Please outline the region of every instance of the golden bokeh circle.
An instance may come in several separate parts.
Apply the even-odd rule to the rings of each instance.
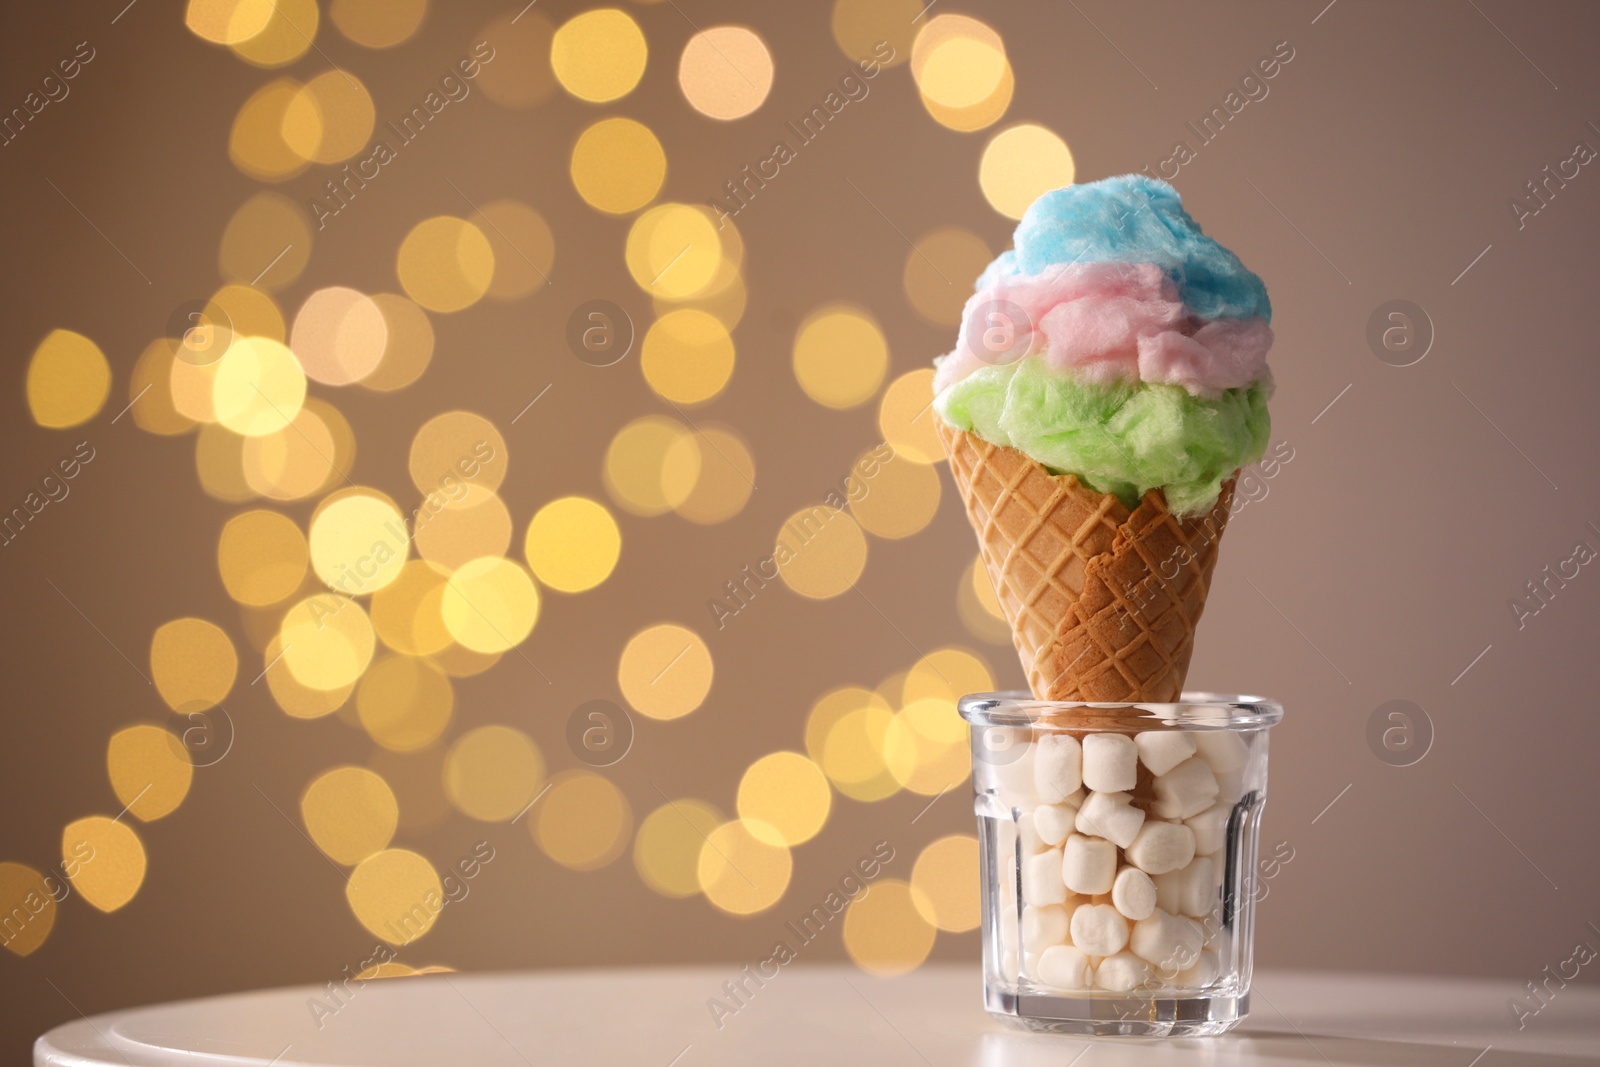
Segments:
[[[340,68],[316,76],[299,88],[284,110],[281,137],[291,152],[314,163],[333,164],[349,159],[365,149],[372,137],[375,120],[375,108],[367,88],[352,74]]]
[[[220,241],[218,267],[223,277],[232,281],[269,289],[280,287],[297,279],[308,264],[314,244],[313,233],[300,206],[278,193],[260,192],[244,202],[231,216]],[[264,335],[282,341],[281,327],[276,333]]]
[[[644,818],[638,828],[633,847],[633,863],[641,878],[650,889],[668,898],[679,899],[697,895],[701,890],[698,874],[699,856],[707,838],[724,821],[724,817],[712,804],[692,798],[680,798],[661,805]]]
[[[915,969],[925,961],[933,946],[937,931],[935,926],[923,917],[919,902],[920,893],[911,884],[899,879],[887,878],[876,883],[851,903],[845,915],[842,935],[847,954],[865,971],[883,977],[902,975]]]
[[[8,917],[5,935],[0,944],[16,956],[26,957],[43,945],[54,925],[57,908],[51,884],[35,869],[19,863],[0,861],[0,913]]]
[[[339,459],[341,437],[349,436],[348,427],[331,407],[313,398],[308,399],[286,428],[265,435],[243,438],[240,463],[245,483],[255,494],[279,501],[300,500],[323,491],[343,470],[336,464]]]
[[[398,294],[381,293],[371,296],[385,318],[386,341],[382,359],[374,370],[359,381],[363,387],[382,392],[390,392],[405,388],[419,379],[429,365],[433,355],[435,338],[431,323],[425,311],[412,300]]]
[[[608,446],[603,471],[606,487],[617,504],[633,514],[645,516],[660,515],[682,504],[690,498],[698,481],[703,462],[701,450],[689,428],[666,416],[646,415],[621,427]]]
[[[371,601],[371,620],[378,636],[389,648],[408,656],[428,656],[442,651],[454,642],[443,621],[442,608],[446,577],[423,560],[411,560],[406,563],[393,581],[375,593]]]
[[[630,227],[625,246],[625,261],[633,280],[648,294],[673,300],[687,300],[711,289],[724,263],[724,248],[714,217],[709,210],[695,205],[669,202],[656,205],[639,215]]]
[[[154,725],[140,724],[121,729],[111,736],[107,750],[107,765],[110,782],[119,801],[129,813],[146,822],[158,819],[176,810],[188,794],[193,779],[193,763],[188,751],[177,736]]]
[[[742,776],[737,793],[737,812],[749,830],[767,843],[794,847],[815,837],[826,822],[831,809],[832,795],[826,775],[816,763],[801,753],[781,751],[765,756],[753,763]]]
[[[599,8],[584,12],[568,20],[555,32],[550,48],[550,64],[559,83],[573,96],[592,103],[603,103],[618,99],[632,91],[644,73],[648,56],[648,47],[644,34],[631,16],[617,8]]]
[[[926,796],[937,795],[965,781],[971,771],[969,733],[953,702],[945,699],[924,698],[908,702],[894,717],[883,739],[884,762],[905,789]]]
[[[826,505],[820,504],[795,512],[781,527],[777,538],[774,559],[781,578],[790,589],[806,598],[827,599],[841,595],[851,589],[864,570],[867,558],[867,541],[860,527],[849,514]]]
[[[913,44],[910,70],[925,101],[944,108],[965,109],[980,105],[1000,90],[1008,64],[1003,40],[991,27],[974,17],[948,13],[934,16],[923,23]]]
[[[979,183],[985,197],[993,208],[1005,217],[1019,220],[1030,205],[1042,194],[1072,184],[1075,177],[1075,163],[1069,147],[1058,135],[1038,124],[1023,123],[1008,127],[994,135],[985,147],[980,162]]]
[[[187,617],[164,623],[153,634],[150,653],[151,676],[158,693],[171,709],[187,712],[200,711],[214,706],[227,696],[236,679],[238,660],[232,641],[220,627],[203,619]]]
[[[75,820],[64,828],[62,836],[63,865],[74,888],[88,904],[103,912],[115,912],[132,900],[143,883],[148,864],[146,851],[137,833],[125,823],[109,817],[96,815]]]
[[[427,859],[414,851],[403,849],[386,849],[366,857],[352,870],[345,888],[347,902],[358,921],[372,934],[391,944],[407,944],[426,934],[433,926],[443,906],[443,886],[437,872]]]
[[[897,377],[885,390],[879,406],[878,424],[886,442],[893,448],[895,461],[904,460],[910,463],[933,464],[944,458],[943,446],[936,431],[932,389],[934,374],[933,368],[919,368]]]
[[[355,43],[374,49],[389,48],[409,40],[419,28],[427,12],[429,0],[331,0],[328,11],[329,19],[342,34]]]
[[[924,318],[938,325],[953,327],[960,325],[964,307],[971,293],[971,280],[979,276],[994,256],[986,243],[975,234],[959,227],[943,227],[923,235],[908,252],[902,278],[903,289],[914,309]]]
[[[458,500],[447,500],[442,508],[429,514],[425,522],[419,522],[413,533],[418,554],[435,567],[449,574],[471,560],[486,556],[503,556],[511,544],[513,520],[504,501],[494,492],[469,483],[463,496]]]
[[[244,475],[244,446],[247,439],[220,425],[202,425],[195,439],[196,472],[202,489],[216,499],[231,503],[240,503],[254,498],[257,494],[249,485]]]
[[[273,635],[262,652],[265,663],[263,674],[273,699],[284,713],[292,718],[313,719],[328,715],[342,708],[355,688],[354,681],[326,689],[317,689],[300,682],[291,671],[283,656],[283,647],[281,635]]]
[[[905,677],[902,700],[906,703],[922,700],[940,700],[952,704],[968,694],[994,691],[995,685],[989,666],[982,657],[967,649],[949,647],[935,650],[923,656],[914,664]]]
[[[388,344],[388,321],[378,303],[360,291],[345,286],[333,286],[317,290],[308,296],[295,317],[290,337],[290,346],[309,378],[327,385],[341,386],[360,381],[373,373],[383,360]]]
[[[470,222],[478,227],[488,240],[494,255],[494,273],[487,292],[491,298],[504,301],[519,300],[549,283],[555,255],[554,234],[543,216],[530,206],[514,199],[502,199],[483,204],[470,218]]]
[[[734,343],[725,325],[713,315],[696,309],[682,309],[669,312],[656,320],[648,330],[642,343],[640,365],[647,383],[658,395],[675,404],[690,405],[706,402],[721,393],[731,377],[735,362]]]
[[[478,302],[488,292],[497,266],[493,248],[481,229],[464,219],[451,216],[434,216],[415,225],[403,240],[397,258],[397,274],[402,287],[412,300],[429,310],[448,313],[462,310]]]
[[[759,108],[771,91],[774,75],[774,65],[770,51],[757,33],[744,26],[728,25],[699,30],[685,46],[680,58],[678,73],[679,86],[691,106],[707,117],[722,120],[734,120],[750,114]]]
[[[324,499],[312,514],[307,538],[312,569],[318,578],[330,588],[348,597],[369,595],[396,580],[409,555],[411,540],[404,518],[395,503],[375,488],[354,487],[341,490]]]
[[[508,454],[504,438],[492,422],[480,415],[464,411],[451,411],[433,417],[418,430],[412,441],[408,459],[408,468],[414,485],[425,495],[441,492],[447,497],[460,497],[460,484],[469,482],[491,491],[499,489],[506,475]]]
[[[344,690],[340,705],[371,662],[376,640],[370,621],[362,607],[354,601],[334,593],[322,593],[301,600],[286,612],[279,629],[283,661],[296,682],[307,688],[324,691]]]
[[[575,593],[592,589],[607,579],[616,567],[621,552],[622,538],[617,522],[603,505],[582,496],[568,496],[552,501],[540,508],[531,521],[524,539],[524,552],[532,571],[541,583],[561,592]]]
[[[541,752],[532,740],[518,730],[502,725],[487,725],[470,730],[455,741],[446,756],[444,768],[445,791],[455,809],[471,818],[487,822],[504,822],[519,814],[537,795],[544,781],[545,765]]]
[[[801,387],[811,399],[830,408],[847,409],[865,402],[876,392],[886,373],[889,361],[888,345],[881,329],[872,315],[864,309],[846,302],[821,307],[807,317],[797,332],[793,349],[793,370]]]
[[[895,460],[880,465],[868,485],[867,491],[850,502],[851,513],[863,528],[876,536],[888,539],[902,539],[913,535],[926,528],[936,515],[941,497],[941,478],[936,467],[923,463],[909,462],[897,456]],[[872,455],[870,450],[862,459]]]
[[[424,659],[402,654],[378,659],[361,679],[356,696],[357,713],[361,724],[373,741],[385,749],[396,752],[412,752],[428,747],[440,737],[451,721],[454,705],[454,692],[449,678],[441,669]]]
[[[1008,58],[1004,63],[999,82],[992,94],[976,104],[961,108],[948,107],[933,100],[925,94],[921,95],[922,102],[931,117],[941,125],[958,132],[972,132],[989,127],[1004,117],[1014,96],[1015,88],[1015,75]]]
[[[763,827],[760,837],[742,820],[733,820],[716,827],[707,836],[700,850],[697,863],[697,879],[708,901],[721,910],[737,915],[755,914],[776,904],[788,887],[793,871],[792,855],[786,846],[771,843],[777,832]]]
[[[57,329],[51,331],[34,350],[27,369],[25,388],[30,413],[37,424],[47,428],[69,428],[87,422],[100,412],[110,392],[112,375],[109,363],[97,345],[85,336],[69,330]]]
[[[516,563],[499,556],[484,556],[466,562],[450,574],[439,606],[445,626],[455,640],[465,648],[481,653],[505,652],[525,640],[537,622],[540,606],[539,594],[528,572]]]
[[[174,365],[182,361],[178,357],[179,343],[171,338],[156,338],[142,351],[130,376],[127,394],[129,416],[140,429],[163,436],[173,436],[189,432],[195,428],[196,421],[179,411],[175,405],[170,384]],[[205,394],[209,400],[209,388]]]
[[[268,68],[281,67],[297,60],[313,47],[320,22],[320,11],[316,0],[273,0],[271,15],[261,31],[241,40],[231,42],[229,46],[239,58],[253,65]]]
[[[285,77],[273,80],[254,92],[239,108],[231,128],[228,147],[230,159],[242,173],[259,181],[284,181],[301,173],[310,162],[309,157],[296,151],[286,138],[285,120],[304,86],[296,79]]]
[[[902,788],[900,779],[886,761],[885,744],[895,719],[894,713],[882,698],[868,692],[873,699],[860,701],[844,710],[828,728],[822,747],[821,764],[834,788],[843,795],[859,801],[872,802],[892,796]]]
[[[692,490],[676,507],[677,513],[691,522],[708,525],[724,522],[742,511],[755,487],[755,463],[749,447],[738,433],[730,428],[701,423],[693,441],[698,446],[699,470]],[[687,448],[686,444],[675,442],[676,448]]]
[[[617,678],[622,694],[633,709],[653,719],[670,720],[691,713],[703,703],[712,685],[714,674],[713,658],[703,639],[691,629],[672,623],[660,623],[641,630],[628,641],[620,657]]]
[[[218,423],[235,433],[248,437],[271,434],[290,426],[305,401],[307,382],[303,368],[288,347],[269,338],[245,337],[235,339],[217,363],[212,383],[212,408]]]
[[[836,42],[846,57],[859,63],[873,61],[889,67],[905,62],[910,56],[919,21],[925,10],[923,0],[834,0],[831,18],[831,29]]]
[[[596,122],[581,133],[573,146],[570,173],[574,186],[584,201],[602,212],[619,215],[630,213],[646,206],[656,197],[666,177],[667,163],[665,152],[655,134],[644,124],[625,117],[609,117]]]
[[[398,805],[394,792],[380,775],[365,767],[343,766],[325,771],[310,783],[299,801],[302,820],[310,839],[330,858],[341,865],[354,866],[390,844],[398,824]]]
[[[913,894],[913,902],[924,919],[939,929],[950,932],[963,932],[976,929],[981,921],[979,846],[977,839],[970,834],[952,834],[933,841],[922,850],[915,862],[910,882],[917,892]]]
[[[588,770],[578,769],[564,772],[554,777],[529,827],[536,843],[547,856],[562,866],[577,871],[595,870],[611,863],[625,851],[632,831],[633,820],[631,808],[625,796],[607,778]]]
[[[185,13],[185,25],[198,36],[214,44],[225,45],[237,44],[256,36],[266,29],[272,17],[275,5],[274,0],[188,0]]]

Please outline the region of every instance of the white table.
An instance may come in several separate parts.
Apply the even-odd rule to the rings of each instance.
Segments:
[[[355,987],[344,1006],[318,1022],[309,1004],[313,997],[334,1004],[315,986],[269,990],[110,1013],[61,1026],[38,1040],[34,1063],[63,1067],[221,1067],[225,1065],[407,1065],[485,1067],[560,1064],[702,1067],[709,1065],[993,1065],[1109,1067],[1114,1064],[1400,1064],[1409,1067],[1504,1067],[1515,1064],[1555,1067],[1600,1060],[1600,988],[1569,985],[1519,1032],[1506,1001],[1520,991],[1516,982],[1267,971],[1257,976],[1252,1015],[1240,1030],[1219,1038],[1175,1040],[1085,1039],[1020,1032],[994,1021],[981,1009],[976,966],[930,966],[899,980],[877,980],[851,968],[790,965],[753,992],[718,1029],[706,1002],[715,996],[734,1008],[722,986],[742,976],[733,965],[689,968],[442,975],[374,981]]]

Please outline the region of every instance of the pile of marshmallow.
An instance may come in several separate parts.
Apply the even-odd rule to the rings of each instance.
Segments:
[[[1239,732],[1165,729],[1136,733],[1092,732],[1080,739],[1063,732],[1041,732],[1018,760],[992,768],[1000,800],[1015,813],[1015,831],[1000,838],[1013,865],[1001,871],[1001,973],[1022,976],[1038,986],[1070,991],[1094,989],[1123,992],[1161,988],[1199,989],[1218,981],[1222,935],[1221,906],[1229,819],[1242,792],[1252,746]],[[1020,920],[1015,894],[1020,882]],[[1149,774],[1140,782],[1140,764]]]

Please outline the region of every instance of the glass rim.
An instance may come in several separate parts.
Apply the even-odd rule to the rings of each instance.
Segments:
[[[1284,717],[1280,701],[1250,694],[1224,694],[1205,691],[1185,691],[1178,702],[1069,702],[1037,700],[1027,691],[1016,690],[968,694],[957,702],[958,713],[970,724],[985,726],[1048,726],[1071,719],[1074,727],[1103,724],[1104,728],[1143,723],[1183,727],[1191,726],[1240,729],[1272,727]]]

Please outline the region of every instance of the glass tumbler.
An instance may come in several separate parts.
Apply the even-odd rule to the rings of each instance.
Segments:
[[[1030,1029],[1093,1035],[1172,1036],[1222,1033],[1241,1022],[1249,1008],[1258,838],[1267,785],[1267,730],[1283,716],[1278,702],[1250,696],[1186,693],[1180,703],[1076,703],[1037,701],[1024,693],[986,693],[962,698],[959,713],[971,724],[975,797],[981,857],[985,1002],[989,1012]]]

